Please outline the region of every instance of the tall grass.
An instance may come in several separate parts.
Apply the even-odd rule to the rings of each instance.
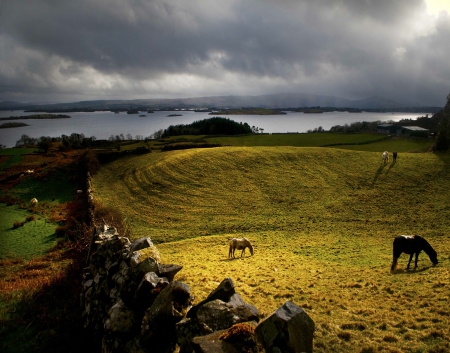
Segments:
[[[124,159],[105,166],[94,179],[94,189],[97,199],[104,205],[120,209],[126,215],[133,237],[150,236],[157,244],[164,262],[181,264],[184,268],[177,277],[190,285],[199,302],[225,277],[235,278],[238,292],[259,308],[263,316],[268,315],[288,299],[303,307],[316,323],[315,350],[319,352],[378,351],[445,351],[450,339],[448,299],[450,247],[448,230],[450,223],[450,195],[447,191],[447,182],[450,178],[450,156],[427,153],[401,153],[396,164],[381,165],[381,153],[377,152],[353,151],[329,148],[263,147],[226,147],[209,150],[193,150],[154,154]],[[420,234],[426,237],[438,252],[440,264],[434,268],[425,254],[420,255],[419,270],[407,272],[401,269],[395,275],[389,272],[392,256],[392,239],[399,234]],[[227,260],[229,239],[236,236],[249,238],[255,244],[255,256],[241,259]],[[400,266],[405,268],[407,256],[401,255]]]

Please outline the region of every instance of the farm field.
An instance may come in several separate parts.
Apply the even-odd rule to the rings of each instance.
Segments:
[[[204,299],[226,276],[235,279],[238,293],[259,309],[262,316],[268,316],[288,299],[304,308],[316,323],[315,352],[444,352],[450,350],[450,311],[448,307],[450,278],[450,195],[447,190],[450,177],[450,156],[430,153],[407,153],[421,149],[400,141],[396,146],[389,140],[387,145],[377,141],[377,152],[372,152],[373,145],[364,145],[367,151],[355,151],[338,148],[292,147],[228,147],[167,152],[122,159],[103,166],[93,183],[94,196],[101,204],[120,209],[126,217],[134,238],[149,236],[157,245],[164,262],[181,264],[183,269],[176,278],[188,284],[197,301]],[[393,238],[400,234],[420,234],[429,241],[438,253],[439,264],[434,268],[425,253],[420,254],[418,270],[404,271],[408,258],[404,253],[399,260],[399,270],[390,274]],[[255,254],[251,257],[228,259],[228,242],[233,237],[247,237],[255,246]],[[382,165],[380,152],[391,147],[400,151],[398,162]]]
[[[383,134],[372,133],[350,134],[330,133],[325,132],[321,133],[254,134],[235,136],[191,136],[185,135],[166,138],[162,141],[149,141],[149,145],[157,150],[164,143],[168,143],[179,140],[190,141],[201,140],[209,143],[218,144],[225,146],[244,146],[251,147],[258,146],[277,147],[281,146],[304,147],[334,147],[342,149],[347,149],[376,152],[388,149],[389,151],[408,152],[414,151],[419,152],[424,152],[428,151],[432,142],[424,139],[408,139],[393,137],[389,137]],[[122,149],[130,148],[130,146],[123,146]],[[140,144],[134,144],[133,149]]]

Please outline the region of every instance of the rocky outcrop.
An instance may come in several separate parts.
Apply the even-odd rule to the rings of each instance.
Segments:
[[[247,352],[272,351],[277,348],[283,353],[286,346],[289,352],[297,352],[300,348],[308,352],[312,349],[312,334],[314,330],[314,323],[301,308],[289,301],[272,316],[259,324],[259,317],[257,308],[245,302],[235,290],[235,284],[231,278],[225,278],[213,292],[193,307],[189,285],[173,279],[183,267],[175,264],[162,264],[159,253],[149,237],[130,242],[128,238],[119,236],[115,228],[106,225],[97,229],[93,237],[89,254],[88,265],[83,271],[83,286],[81,296],[84,324],[87,329],[94,330],[102,341],[102,353],[128,352],[139,353],[152,352],[171,353],[178,349],[180,353],[205,352],[223,352],[242,351],[243,343]]]

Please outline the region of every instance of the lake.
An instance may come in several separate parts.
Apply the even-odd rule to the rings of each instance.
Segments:
[[[129,114],[122,112],[118,114],[107,111],[91,112],[63,113],[70,116],[70,119],[45,119],[11,120],[15,122],[22,122],[30,125],[23,127],[0,129],[0,144],[13,148],[23,134],[36,138],[43,136],[57,137],[74,133],[81,133],[88,137],[94,136],[98,139],[108,139],[111,135],[130,134],[134,139],[138,134],[146,138],[161,129],[165,129],[171,125],[186,124],[216,116],[206,113],[187,111],[179,111],[175,112],[159,111],[152,113],[142,112],[138,114]],[[365,121],[398,121],[402,119],[414,119],[420,116],[425,116],[427,113],[379,113],[365,112],[359,113],[337,112],[330,112],[319,114],[308,114],[293,112],[288,112],[284,115],[234,115],[224,116],[231,120],[244,123],[264,129],[264,133],[306,132],[321,126],[325,131],[336,125],[342,125]],[[0,118],[15,116],[22,116],[36,114],[22,111],[0,111]],[[175,113],[183,115],[170,117],[167,115]],[[11,122],[11,121],[0,121],[0,123]],[[433,113],[428,113],[430,117]]]

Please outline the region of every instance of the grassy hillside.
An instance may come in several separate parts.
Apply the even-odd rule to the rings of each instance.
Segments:
[[[448,302],[450,243],[448,231],[450,223],[450,197],[447,186],[450,175],[450,158],[429,153],[400,153],[396,164],[381,165],[381,153],[327,148],[269,147],[226,147],[204,150],[191,150],[152,154],[119,160],[104,167],[94,180],[94,192],[103,205],[121,208],[129,223],[134,237],[150,236],[159,246],[164,262],[182,264],[184,268],[177,277],[190,285],[199,302],[224,278],[230,276],[236,281],[238,292],[267,315],[289,299],[303,307],[316,323],[315,350],[319,352],[378,351],[403,352],[439,352],[449,350],[450,330]],[[426,237],[438,252],[440,264],[434,268],[425,254],[421,254],[418,271],[389,273],[392,256],[392,239],[399,234],[420,234]],[[248,238],[256,245],[255,256],[243,259],[227,260],[229,238],[243,236]],[[399,262],[403,269],[406,265],[407,257],[403,254]]]

